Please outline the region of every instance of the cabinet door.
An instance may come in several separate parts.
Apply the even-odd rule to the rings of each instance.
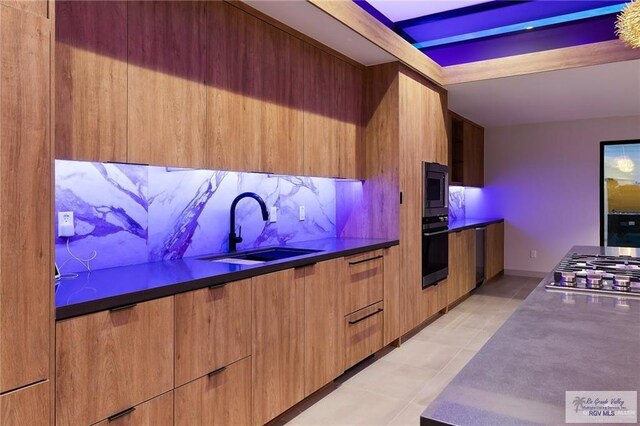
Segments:
[[[208,40],[213,40],[207,47],[207,68],[206,72],[207,98],[207,134],[208,144],[207,163],[209,168],[244,171],[258,171],[288,174],[302,174],[303,120],[302,106],[303,82],[302,41],[250,15],[227,3],[214,1],[207,3]]]
[[[247,357],[228,366],[180,387],[175,390],[175,426],[210,425],[251,425],[251,358]]]
[[[497,223],[487,226],[486,235],[486,280],[489,280],[495,277],[504,270],[504,222]]]
[[[50,295],[53,284],[52,247],[52,182],[52,159],[50,139],[50,22],[43,18],[2,4],[0,8],[0,216],[0,393],[46,379],[49,374],[49,359],[52,304]]]
[[[452,303],[471,291],[475,286],[475,229],[469,229],[466,230],[449,233],[449,270],[447,296],[448,305]]]
[[[206,139],[205,135],[206,91],[204,83],[206,34],[205,19],[205,2],[162,1],[158,2],[141,1],[128,3],[128,162],[188,167],[202,167],[206,165]]]
[[[252,278],[253,313],[252,330],[253,424],[262,425],[274,418],[304,398],[304,269],[289,269],[282,271]]]
[[[11,392],[5,394],[0,396],[0,424],[10,426],[46,426],[51,424],[50,420],[51,416],[50,398],[51,394],[51,385],[49,381],[45,381]]]
[[[463,127],[463,184],[467,186],[482,187],[484,183],[484,130],[483,128],[465,120]]]
[[[127,162],[127,1],[75,1],[56,1],[56,85],[55,155],[59,159],[81,160],[105,162],[110,161]]]
[[[61,321],[56,324],[56,421],[57,426],[67,425],[91,424],[168,391],[173,388],[174,305],[172,296],[136,305],[127,309],[116,309]]]
[[[173,426],[174,415],[173,404],[174,400],[173,395],[173,390],[141,404],[110,416],[109,418],[96,424],[95,426],[136,426],[140,425],[159,426]]]
[[[383,302],[381,302],[360,310],[349,315],[344,318],[346,343],[345,344],[345,365],[344,369],[347,369],[379,350],[383,347]]]
[[[347,272],[346,280],[343,285],[343,290],[345,294],[343,316],[382,300],[383,300],[384,284],[384,264],[382,250],[377,250],[343,258],[346,264]]]
[[[305,375],[305,396],[309,395],[339,376],[343,371],[344,354],[342,285],[345,279],[344,263],[342,259],[334,259],[305,268]]]
[[[401,336],[400,335],[400,289],[399,266],[400,261],[399,254],[400,250],[398,246],[383,249],[384,255],[384,290],[383,294],[384,298],[384,346]]]
[[[187,382],[245,357],[251,354],[251,279],[225,284],[221,286],[183,293],[176,296],[175,382],[177,387]]]

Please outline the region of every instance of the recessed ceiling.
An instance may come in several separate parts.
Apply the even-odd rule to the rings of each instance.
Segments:
[[[447,87],[449,94],[449,109],[486,127],[493,127],[548,122],[624,116],[639,116],[638,127],[640,134],[640,59],[623,62],[488,80],[452,85]]]
[[[487,2],[487,0],[441,0],[419,1],[414,0],[406,1],[401,0],[397,1],[381,0],[366,0],[375,8],[393,22],[396,22],[438,13],[452,10]]]

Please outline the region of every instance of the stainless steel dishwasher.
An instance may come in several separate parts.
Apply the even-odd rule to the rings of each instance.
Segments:
[[[476,288],[480,286],[484,283],[485,277],[485,241],[486,227],[475,227],[476,235]]]

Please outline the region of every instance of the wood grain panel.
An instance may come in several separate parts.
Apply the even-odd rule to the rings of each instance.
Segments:
[[[56,326],[56,425],[66,425],[91,424],[172,389],[173,383],[174,302],[173,296],[143,303],[128,309],[100,312],[58,322]]]
[[[463,184],[466,186],[483,187],[484,183],[484,128],[465,120],[463,124]]]
[[[383,347],[383,302],[381,302],[360,310],[349,315],[344,318],[345,334],[345,370],[371,355]]]
[[[206,165],[206,149],[205,124],[206,120],[205,57],[206,37],[205,2],[190,2],[170,1],[157,2],[142,1],[128,3],[128,162],[191,167],[202,167]]]
[[[51,400],[50,395],[52,386],[50,381],[44,381],[0,396],[0,424],[10,426],[45,426],[50,425],[50,420]]]
[[[304,339],[305,349],[305,396],[309,395],[335,379],[343,372],[344,356],[344,340],[342,286],[346,278],[346,271],[343,259],[332,259],[306,268],[305,275],[305,335]]]
[[[0,202],[1,209],[0,220],[0,393],[47,378],[49,373],[50,327],[52,272],[52,197],[52,158],[50,132],[50,22],[36,15],[6,6],[0,6]]]
[[[211,376],[206,376],[175,389],[175,426],[207,425],[251,425],[251,358],[247,357],[230,365],[223,371]]]
[[[10,7],[15,8],[21,11],[30,13],[45,18],[49,18],[49,1],[45,0],[1,0],[0,4]],[[53,7],[53,4],[50,5]]]
[[[462,230],[464,231],[453,232],[449,234],[449,269],[447,299],[447,303],[451,304],[475,288],[475,266],[476,261],[475,250],[475,229]]]
[[[435,315],[447,306],[447,295],[449,283],[448,279],[440,282],[436,285],[422,289],[418,295],[419,317],[421,323],[426,321],[431,317]]]
[[[394,246],[383,250],[384,254],[384,331],[383,345],[387,345],[400,336],[400,258],[399,259],[400,247]]]
[[[175,299],[176,308],[175,374],[175,384],[179,386],[189,381],[250,355],[251,351],[251,280],[247,279],[211,289],[207,288],[177,295]]]
[[[504,222],[488,225],[486,229],[486,269],[485,273],[487,281],[499,275],[504,269]]]
[[[173,390],[134,407],[135,411],[113,420],[105,420],[96,424],[96,426],[136,426],[140,425],[159,426],[174,426],[174,410],[173,403],[174,401]]]
[[[287,174],[303,174],[303,114],[302,110],[303,84],[303,45],[301,41],[226,3],[220,2],[207,2],[208,39],[217,41],[208,45],[206,78],[207,90],[207,137],[209,141],[207,163],[209,167],[245,171],[266,171]]]
[[[252,324],[252,357],[253,425],[262,425],[274,418],[304,398],[304,310],[305,306],[304,287],[304,269],[291,269],[252,278],[253,313]]]
[[[127,158],[127,1],[57,1],[56,6],[56,108],[57,112],[55,134],[55,158],[104,162],[109,161],[126,162]]]
[[[377,250],[347,257],[344,258],[346,269],[346,279],[342,285],[344,296],[344,304],[342,315],[346,315],[382,300],[384,296],[384,262],[382,250]]]

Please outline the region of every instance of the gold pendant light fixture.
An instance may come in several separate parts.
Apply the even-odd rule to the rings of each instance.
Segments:
[[[616,33],[621,40],[627,45],[633,48],[640,48],[640,0],[633,0],[632,2],[628,3],[623,11],[618,15],[616,23]]]

